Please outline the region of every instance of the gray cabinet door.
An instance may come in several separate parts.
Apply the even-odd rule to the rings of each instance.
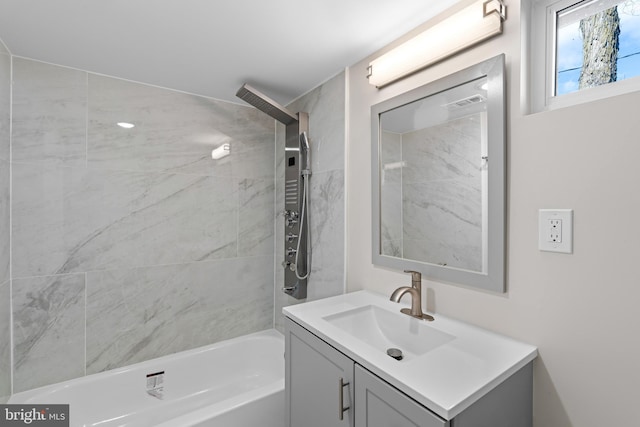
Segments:
[[[355,376],[356,387],[355,396],[355,411],[356,427],[444,427],[449,426],[449,422],[439,417],[387,383],[360,366],[355,365]]]
[[[287,427],[353,427],[354,423],[353,387],[354,383],[353,372],[354,362],[350,359],[294,322],[287,318],[285,324],[286,347],[285,352],[285,418]]]

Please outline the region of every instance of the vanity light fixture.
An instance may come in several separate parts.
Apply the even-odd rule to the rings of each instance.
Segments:
[[[212,149],[211,155],[212,159],[217,160],[218,160],[229,155],[230,153],[230,144],[226,143],[222,145],[213,150]]]
[[[126,129],[130,129],[136,126],[134,125],[136,124],[126,122],[118,122],[117,125],[122,128]]]
[[[502,23],[506,18],[506,7],[502,0],[479,0],[431,27],[397,47],[370,62],[367,76],[369,83],[377,87],[382,87],[407,75],[417,71],[502,32]]]

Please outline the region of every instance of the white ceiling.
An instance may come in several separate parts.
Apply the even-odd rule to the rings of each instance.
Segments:
[[[354,64],[453,4],[458,0],[71,0],[0,0],[0,38],[15,55],[235,102],[235,91],[246,81],[284,105],[349,66]]]

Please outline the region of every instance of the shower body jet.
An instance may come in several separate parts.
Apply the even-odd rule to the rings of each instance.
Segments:
[[[311,266],[311,249],[309,231],[309,211],[308,207],[309,199],[310,155],[309,141],[307,137],[309,121],[308,113],[304,112],[293,113],[245,83],[238,91],[236,95],[248,103],[282,123],[286,126],[285,137],[285,195],[284,218],[285,224],[283,236],[284,240],[284,282],[283,291],[296,299],[305,299],[307,295],[307,284]]]

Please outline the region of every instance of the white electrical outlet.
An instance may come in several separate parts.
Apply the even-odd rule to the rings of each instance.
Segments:
[[[572,230],[573,210],[569,209],[558,209],[554,210],[548,209],[539,209],[539,250],[544,251],[567,253],[572,253]]]
[[[557,218],[554,219],[550,219],[546,225],[548,226],[547,235],[547,241],[554,243],[562,243],[562,220]]]

